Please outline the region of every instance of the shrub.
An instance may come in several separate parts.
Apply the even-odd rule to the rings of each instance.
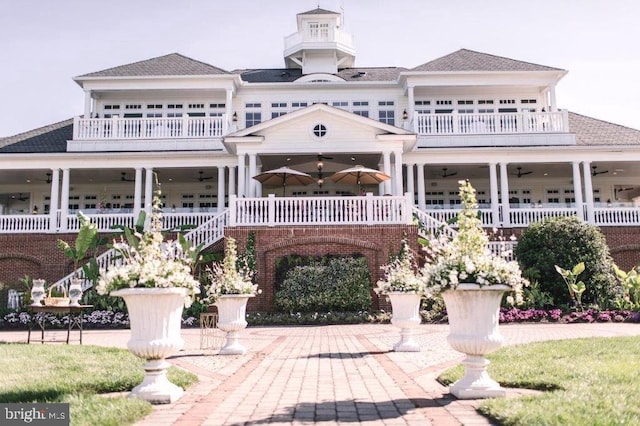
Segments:
[[[366,257],[340,258],[326,259],[312,262],[312,264],[295,266],[287,272],[286,276],[276,290],[274,304],[276,311],[283,312],[300,312],[345,311],[361,311],[369,309],[371,305],[371,288]]]
[[[570,268],[581,262],[585,263],[586,268],[581,278],[586,283],[586,290],[582,298],[585,304],[596,304],[602,308],[611,307],[616,294],[617,283],[613,271],[613,264],[605,238],[597,227],[590,225],[575,217],[559,217],[532,224],[521,234],[514,252],[525,276],[531,281],[535,280],[540,283],[540,290],[550,293],[556,303],[570,300],[566,285],[560,275],[556,272],[555,265],[565,268]]]

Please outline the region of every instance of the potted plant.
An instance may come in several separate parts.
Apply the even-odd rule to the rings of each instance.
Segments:
[[[245,317],[247,300],[259,293],[258,286],[252,282],[255,275],[255,269],[247,263],[245,255],[239,261],[237,253],[236,242],[234,238],[226,237],[225,255],[222,263],[216,263],[211,267],[207,268],[207,279],[211,283],[207,291],[206,303],[214,304],[218,309],[218,328],[227,333],[225,345],[220,349],[220,354],[230,355],[245,354],[247,349],[239,342],[239,331],[248,326]]]
[[[463,362],[465,369],[465,377],[450,386],[450,392],[458,398],[480,398],[504,396],[506,392],[487,373],[486,368],[489,363],[483,355],[498,349],[504,341],[498,329],[499,309],[503,294],[507,292],[513,292],[517,304],[522,302],[522,288],[529,283],[522,276],[517,262],[507,260],[502,257],[493,255],[488,248],[488,239],[478,215],[478,208],[474,189],[468,181],[460,181],[459,193],[462,203],[462,208],[457,217],[458,233],[451,241],[443,238],[430,240],[425,250],[427,260],[421,270],[421,274],[430,294],[442,294],[446,307],[450,328],[447,340],[454,349],[468,355]]]
[[[57,240],[57,245],[69,259],[73,260],[73,276],[69,288],[68,294],[70,301],[70,306],[78,306],[83,293],[82,282],[84,281],[80,278],[79,269],[79,263],[87,256],[88,250],[92,247],[98,236],[98,230],[96,225],[91,223],[90,219],[80,211],[77,216],[80,224],[80,228],[73,246],[61,239]]]
[[[421,349],[413,339],[413,331],[421,322],[419,311],[421,300],[425,293],[425,286],[423,280],[419,277],[417,264],[405,236],[402,240],[399,254],[391,257],[389,263],[383,266],[384,278],[378,281],[374,290],[378,294],[388,295],[392,305],[392,316],[391,323],[401,329],[401,338],[393,347],[394,351],[403,352],[417,352]]]
[[[153,210],[150,220],[149,230],[142,233],[125,228],[124,237],[112,245],[119,255],[116,263],[105,270],[101,268],[96,291],[102,295],[121,296],[125,300],[130,320],[131,337],[127,345],[128,349],[136,355],[147,360],[144,381],[132,390],[131,395],[157,404],[174,402],[183,394],[183,390],[167,380],[166,373],[169,363],[164,359],[182,349],[184,342],[180,333],[183,306],[189,307],[200,290],[200,282],[194,278],[192,269],[195,265],[198,251],[182,238],[172,241],[165,241],[161,232],[162,226],[160,191],[156,191],[153,201]]]

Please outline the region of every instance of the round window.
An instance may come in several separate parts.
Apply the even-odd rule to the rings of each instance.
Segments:
[[[313,130],[313,134],[318,138],[322,138],[326,136],[327,134],[327,127],[322,124],[318,124],[314,126]]]

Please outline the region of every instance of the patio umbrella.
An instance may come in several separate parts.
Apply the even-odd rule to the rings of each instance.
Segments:
[[[285,194],[287,184],[288,185],[308,185],[316,182],[314,178],[308,174],[284,166],[280,168],[267,171],[252,177],[264,185],[271,186],[283,186],[283,197]]]
[[[329,178],[335,183],[354,184],[361,186],[367,184],[377,184],[390,179],[390,176],[378,170],[367,168],[361,165],[360,165],[340,171],[338,171]]]

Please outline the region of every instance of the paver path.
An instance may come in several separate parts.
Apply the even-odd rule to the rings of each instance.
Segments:
[[[398,330],[390,325],[368,325],[353,325],[304,327],[250,327],[242,332],[242,340],[249,350],[244,356],[220,356],[215,349],[200,349],[199,329],[184,329],[185,349],[172,358],[171,362],[198,375],[201,381],[191,387],[179,401],[170,405],[155,406],[153,413],[137,424],[148,426],[168,425],[341,424],[391,425],[488,425],[488,421],[474,410],[480,401],[461,401],[449,396],[447,389],[436,382],[435,378],[440,371],[459,362],[463,356],[449,348],[446,342],[447,325],[421,325],[415,333],[422,350],[418,353],[396,353],[389,350],[399,337]],[[528,324],[500,326],[507,345],[536,341],[598,336],[640,335],[640,324]],[[104,331],[85,331],[84,344],[125,347],[129,331]],[[0,333],[0,340],[24,341],[26,337],[24,332]],[[509,396],[517,396],[520,392],[512,391]],[[62,331],[59,339],[67,337]]]

